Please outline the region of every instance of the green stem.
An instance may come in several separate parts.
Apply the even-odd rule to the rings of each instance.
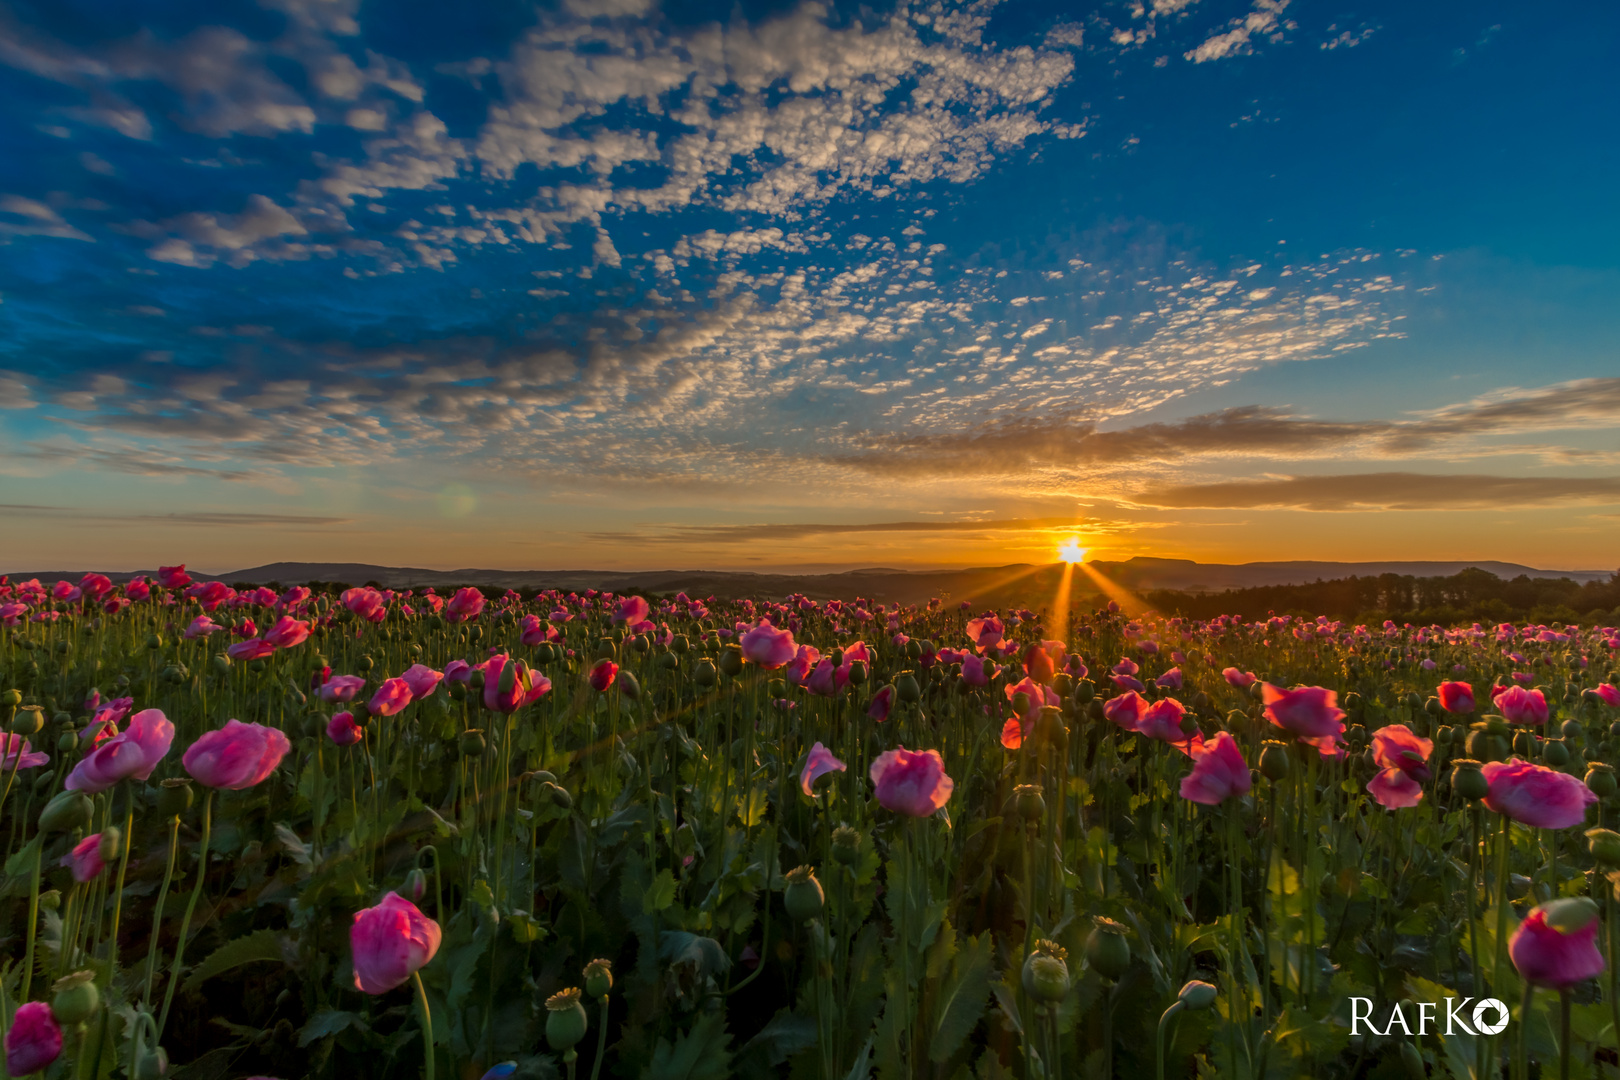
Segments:
[[[435,1054],[433,1028],[430,1009],[425,987],[418,971],[411,974],[417,991],[424,1039],[424,1073],[426,1080],[435,1080]]]
[[[1162,1015],[1157,1027],[1156,1054],[1156,1072],[1157,1080],[1164,1080],[1165,1074],[1165,1043],[1167,1030],[1175,1016],[1183,1009],[1183,1003],[1178,999],[1168,1007]]]
[[[591,1080],[598,1080],[605,1054],[609,1007],[609,996],[605,993],[600,999],[598,1044],[591,1074]]]
[[[161,1039],[172,1004],[173,997],[179,981],[190,924],[197,904],[206,882],[207,860],[211,835],[211,819],[214,790],[210,789],[204,803],[203,816],[203,828],[199,853],[197,879],[182,920],[169,980],[165,993],[164,1003],[157,1025],[157,1037]]]
[[[35,944],[38,920],[39,898],[44,841],[44,837],[42,833],[37,839],[39,846],[36,850],[31,882],[27,936],[21,988],[18,999],[20,1004],[29,1000],[34,964]]]
[[[144,990],[141,1004],[143,1010],[149,1010],[152,986],[157,964],[158,945],[163,913],[173,876],[178,845],[179,816],[175,815],[171,820],[169,846],[165,875],[158,896],[152,922]]]

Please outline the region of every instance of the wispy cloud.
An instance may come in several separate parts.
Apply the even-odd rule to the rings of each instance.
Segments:
[[[1297,476],[1267,480],[1171,486],[1137,492],[1132,499],[1139,505],[1183,509],[1198,508],[1249,509],[1280,508],[1319,511],[1396,510],[1466,510],[1489,509],[1503,512],[1566,503],[1620,504],[1620,478],[1518,477],[1483,475],[1437,475],[1401,472],[1316,476]]]

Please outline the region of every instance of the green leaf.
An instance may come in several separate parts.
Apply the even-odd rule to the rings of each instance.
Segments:
[[[738,1051],[736,1058],[737,1071],[742,1075],[771,1076],[772,1072],[796,1054],[816,1044],[818,1036],[816,1019],[781,1008],[765,1026]]]
[[[661,934],[659,954],[660,958],[672,966],[684,963],[692,964],[701,975],[718,976],[730,968],[731,961],[718,941],[683,931],[666,931]]]
[[[706,1014],[701,1016],[691,1030],[678,1036],[673,1046],[663,1038],[658,1039],[651,1063],[641,1072],[641,1080],[726,1080],[730,1075],[730,1036],[725,1030],[723,1017],[718,1014]]]
[[[768,806],[768,795],[766,790],[763,786],[753,788],[745,799],[739,801],[739,815],[745,828],[759,825],[764,819]]]
[[[644,914],[651,914],[665,910],[674,902],[676,888],[676,883],[672,872],[668,867],[659,872],[642,898],[642,909]]]
[[[874,1041],[874,1036],[869,1036],[844,1080],[868,1080],[870,1073],[871,1063]]]
[[[313,865],[311,849],[308,845],[301,841],[295,832],[285,824],[277,823],[274,827],[276,837],[291,858],[297,863],[307,868]]]
[[[37,835],[25,847],[15,853],[5,863],[4,871],[7,877],[19,877],[26,874],[32,875],[34,859],[44,841],[42,836]]]
[[[930,1058],[937,1063],[945,1062],[969,1035],[983,1014],[990,989],[992,969],[992,935],[987,931],[976,938],[965,939],[963,947],[954,959],[951,976],[943,988],[936,1005],[936,1019],[930,1041]]]
[[[247,963],[261,961],[288,962],[281,935],[275,930],[263,929],[233,940],[219,947],[189,973],[185,983],[186,990],[194,990],[206,979]]]

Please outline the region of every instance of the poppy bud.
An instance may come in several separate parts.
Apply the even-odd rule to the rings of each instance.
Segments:
[[[912,639],[907,641],[902,651],[908,659],[917,660],[922,654],[921,644],[917,639]]]
[[[1182,733],[1190,736],[1199,731],[1199,727],[1195,718],[1191,713],[1185,713],[1180,719],[1179,726]]]
[[[614,641],[610,638],[599,638],[593,649],[593,659],[610,659],[616,655],[616,647]]]
[[[896,696],[899,701],[906,703],[915,703],[920,699],[921,689],[915,676],[910,670],[900,671],[894,682]]]
[[[166,1051],[162,1046],[149,1050],[143,1050],[135,1069],[135,1080],[159,1080],[166,1075],[169,1065],[169,1059]]]
[[[1614,795],[1618,786],[1615,771],[1612,766],[1598,762],[1591,762],[1585,777],[1586,786],[1595,794],[1602,798]]]
[[[1561,735],[1570,742],[1577,744],[1584,738],[1585,728],[1580,722],[1574,719],[1570,719],[1563,722],[1560,727]]]
[[[680,661],[678,656],[672,652],[663,652],[657,656],[656,666],[662,670],[672,671],[678,668]]]
[[[1482,799],[1489,793],[1489,783],[1483,775],[1480,761],[1466,758],[1454,761],[1451,777],[1451,784],[1453,791],[1472,802]]]
[[[1020,692],[1014,695],[1011,701],[1013,710],[1017,715],[1021,717],[1028,713],[1030,708],[1030,699],[1028,693]]]
[[[1438,697],[1436,696],[1430,696],[1424,703],[1424,709],[1429,715],[1437,717],[1443,715],[1445,711]]]
[[[1181,989],[1178,995],[1178,1002],[1190,1010],[1200,1010],[1208,1007],[1214,1003],[1218,995],[1217,988],[1208,982],[1197,980],[1190,980]]]
[[[545,1004],[548,1012],[545,1028],[546,1039],[551,1049],[572,1054],[574,1046],[584,1038],[588,1027],[588,1019],[580,1002],[581,992],[579,988],[568,988],[548,998]]]
[[[616,680],[622,695],[632,700],[639,700],[641,692],[639,682],[630,670],[620,669]]]
[[[1130,966],[1131,956],[1129,943],[1125,936],[1125,928],[1113,920],[1099,917],[1086,940],[1086,957],[1088,965],[1102,977],[1112,980],[1120,978]]]
[[[122,842],[121,832],[117,826],[108,825],[100,834],[98,853],[99,858],[106,864],[115,861],[118,857]]]
[[[840,647],[833,650],[830,657],[832,666],[834,669],[844,666],[844,650]]]
[[[868,680],[869,671],[866,661],[856,660],[849,664],[848,680],[850,685],[858,686],[862,685]]]
[[[39,902],[41,909],[55,911],[60,909],[62,897],[60,889],[51,889],[40,894]]]
[[[1512,742],[1513,753],[1528,759],[1535,755],[1536,745],[1535,736],[1527,731],[1521,731],[1514,735]]]
[[[768,696],[773,699],[784,699],[787,695],[787,685],[783,679],[771,679],[767,685]]]
[[[157,800],[157,809],[162,818],[169,819],[182,815],[190,809],[193,801],[191,782],[188,778],[169,778],[161,782]]]
[[[420,903],[425,895],[426,885],[425,873],[419,868],[414,868],[407,874],[404,884],[404,895],[414,903]]]
[[[689,823],[684,823],[676,829],[672,839],[672,846],[677,856],[683,858],[695,854],[698,845],[696,834]]]
[[[1620,834],[1608,829],[1595,828],[1586,831],[1590,852],[1595,860],[1609,867],[1620,867]]]
[[[638,635],[631,639],[631,646],[634,652],[643,654],[647,653],[651,645],[649,638],[644,635]]]
[[[613,985],[610,961],[605,959],[595,959],[585,966],[583,973],[585,984],[585,993],[594,998],[602,998],[608,995]]]
[[[43,832],[66,832],[76,828],[86,828],[90,825],[93,814],[93,805],[88,797],[77,791],[61,791],[47,803],[38,820],[39,829]]]
[[[230,657],[222,652],[214,655],[211,659],[211,665],[216,672],[223,675],[229,672],[233,663]]]
[[[685,655],[690,649],[690,642],[686,635],[675,635],[670,642],[670,650],[678,655]]]
[[[806,922],[820,917],[824,907],[825,897],[822,887],[808,863],[792,869],[785,875],[786,885],[783,896],[784,906],[791,918],[798,922]]]
[[[15,708],[21,705],[22,699],[22,695],[20,691],[16,689],[9,689],[0,694],[0,706]]]
[[[467,688],[471,691],[476,691],[481,693],[484,688],[486,679],[486,673],[482,667],[475,667],[470,670],[466,683]]]
[[[1546,765],[1556,768],[1561,767],[1569,762],[1570,754],[1567,744],[1561,740],[1546,740],[1542,747],[1542,760]]]
[[[1290,764],[1286,744],[1276,741],[1268,740],[1264,742],[1259,761],[1259,770],[1264,777],[1274,782],[1282,780],[1289,774]]]
[[[52,1014],[59,1023],[69,1025],[81,1023],[93,1017],[100,1006],[99,991],[94,982],[95,972],[86,970],[73,973],[58,980],[53,984]]]

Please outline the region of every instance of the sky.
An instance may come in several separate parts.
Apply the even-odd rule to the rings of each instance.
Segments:
[[[1531,4],[1282,0],[1156,0],[1107,4],[572,1],[532,5],[338,0],[0,0],[0,571],[188,565],[217,573],[283,560],[534,569],[933,567],[1051,561],[1073,539],[1094,559],[1505,559],[1547,568],[1606,569],[1620,563],[1620,152],[1620,7],[1581,4],[1558,19]]]

